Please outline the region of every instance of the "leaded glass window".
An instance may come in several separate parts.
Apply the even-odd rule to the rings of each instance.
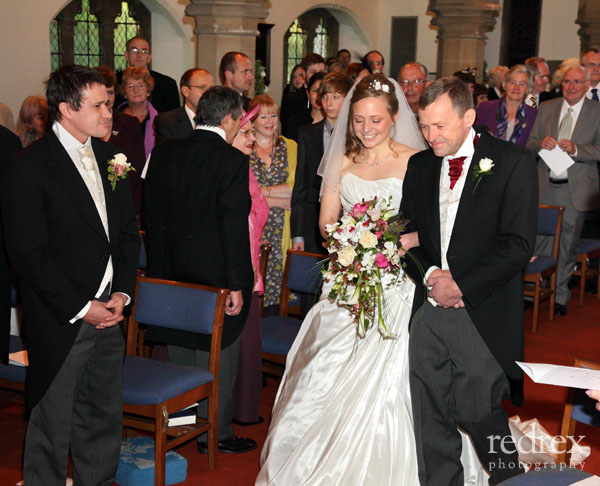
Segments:
[[[67,4],[50,24],[49,28],[50,38],[50,57],[52,72],[63,65],[78,64],[93,67],[104,64],[118,71],[125,68],[124,54],[127,40],[138,35],[151,39],[150,27],[151,21],[149,10],[142,4],[143,0],[73,0]],[[97,6],[97,11],[92,10]]]
[[[295,65],[300,63],[306,54],[306,33],[300,25],[298,19],[296,19],[289,29],[287,56],[287,74],[286,79],[289,79],[292,70]]]
[[[126,61],[124,56],[127,40],[140,34],[140,24],[129,13],[129,4],[124,0],[121,4],[121,13],[115,18],[114,41],[114,69],[117,71],[126,69]]]
[[[53,72],[60,67],[61,63],[62,53],[60,47],[60,38],[59,34],[60,26],[59,21],[55,19],[50,22],[50,52],[51,68],[51,72]]]
[[[100,29],[97,17],[90,11],[89,0],[82,0],[81,4],[82,6],[81,12],[75,16],[74,20],[76,21],[73,38],[74,46],[74,64],[82,65],[92,67],[102,64],[101,60],[100,43]]]
[[[313,52],[319,54],[325,58],[329,57],[328,56],[328,48],[329,34],[326,27],[324,25],[324,21],[322,17],[321,17],[319,25],[316,27],[315,32],[314,45]]]

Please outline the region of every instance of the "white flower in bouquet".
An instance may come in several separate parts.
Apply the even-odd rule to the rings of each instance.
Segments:
[[[367,212],[367,213],[373,222],[374,222],[378,221],[381,217],[381,211],[380,211],[376,209],[369,209]]]
[[[338,262],[344,266],[349,266],[354,260],[357,255],[356,250],[350,245],[346,245],[342,250],[338,252]]]
[[[361,271],[368,271],[373,269],[375,260],[375,254],[370,252],[363,254],[360,263],[362,266]]]
[[[370,231],[365,231],[360,234],[360,236],[358,242],[365,248],[374,248],[377,246],[378,240],[377,236]]]

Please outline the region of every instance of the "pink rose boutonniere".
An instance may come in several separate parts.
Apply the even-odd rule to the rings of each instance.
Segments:
[[[136,171],[128,161],[127,163],[127,157],[122,153],[117,153],[114,158],[108,161],[108,179],[111,183],[112,190],[115,190],[117,181],[126,179],[128,171]]]

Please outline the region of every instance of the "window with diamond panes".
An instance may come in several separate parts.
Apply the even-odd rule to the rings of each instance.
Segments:
[[[322,17],[319,24],[315,30],[314,46],[313,51],[314,52],[321,55],[322,57],[327,58],[328,56],[328,42],[329,34],[325,25]]]
[[[73,0],[67,4],[50,24],[50,47],[51,67],[53,71],[63,65],[78,64],[94,67],[103,64],[119,71],[126,67],[124,56],[127,40],[138,35],[151,39],[150,28],[151,20],[149,10],[142,4],[142,0]]]
[[[89,0],[82,0],[82,9],[80,13],[75,16],[76,23],[74,27],[73,35],[74,51],[74,64],[92,67],[97,66],[102,64],[100,48],[100,29],[98,19],[90,10]]]
[[[296,19],[289,30],[287,54],[287,74],[286,79],[289,79],[294,66],[300,63],[306,54],[306,34],[300,25],[298,19]]]
[[[53,72],[60,67],[61,63],[62,52],[61,52],[59,39],[60,39],[59,33],[60,27],[58,20],[56,19],[50,22],[50,50],[51,72]]]
[[[140,24],[129,13],[129,4],[124,0],[121,5],[121,12],[114,20],[115,24],[114,35],[114,50],[113,54],[114,58],[114,67],[115,71],[122,71],[127,67],[124,56],[127,40],[138,35],[140,31]]]
[[[294,20],[284,37],[284,73],[286,82],[289,80],[293,67],[301,62],[303,57],[309,53],[314,52],[319,54],[326,59],[329,57],[334,56],[338,49],[339,27],[338,22],[328,9],[321,8],[317,8],[309,11]]]

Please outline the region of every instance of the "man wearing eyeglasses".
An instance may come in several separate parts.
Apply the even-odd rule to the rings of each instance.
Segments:
[[[214,79],[210,72],[201,68],[193,68],[186,71],[182,76],[180,82],[181,93],[184,99],[184,106],[161,114],[155,120],[155,129],[156,143],[158,144],[167,140],[184,138],[191,135],[196,126],[196,113],[198,102],[206,90],[214,85]]]
[[[581,54],[580,62],[590,74],[590,86],[586,94],[586,98],[596,101],[600,101],[598,90],[599,92],[600,74],[600,49],[593,47]]]
[[[562,83],[563,97],[548,101],[542,104],[527,143],[526,148],[536,153],[541,149],[553,150],[557,146],[571,157],[574,162],[567,170],[557,174],[540,159],[538,165],[540,203],[565,207],[560,240],[555,305],[555,314],[566,315],[566,306],[570,299],[568,283],[575,267],[576,251],[584,221],[585,212],[592,211],[600,208],[600,191],[597,164],[600,159],[600,104],[585,98],[590,85],[590,72],[579,64],[565,71]],[[537,242],[535,255],[551,255],[552,238],[544,237]]]
[[[177,85],[174,79],[170,77],[150,69],[149,68],[152,59],[152,55],[149,42],[143,37],[137,36],[128,40],[124,57],[129,67],[139,67],[148,69],[155,83],[151,96],[151,102],[155,109],[160,113],[175,109],[180,106],[180,100]],[[122,83],[122,73],[117,73],[119,83]]]
[[[398,76],[398,81],[414,114],[416,115],[418,111],[418,103],[421,95],[429,84],[428,79],[428,71],[426,67],[420,63],[416,62],[411,62],[404,65],[401,69]]]
[[[526,96],[525,101],[527,105],[537,109],[545,101],[555,98],[556,96],[554,92],[547,92],[546,88],[550,80],[550,71],[545,59],[537,57],[531,57],[526,60],[525,64],[530,73],[534,83],[532,91]]]

